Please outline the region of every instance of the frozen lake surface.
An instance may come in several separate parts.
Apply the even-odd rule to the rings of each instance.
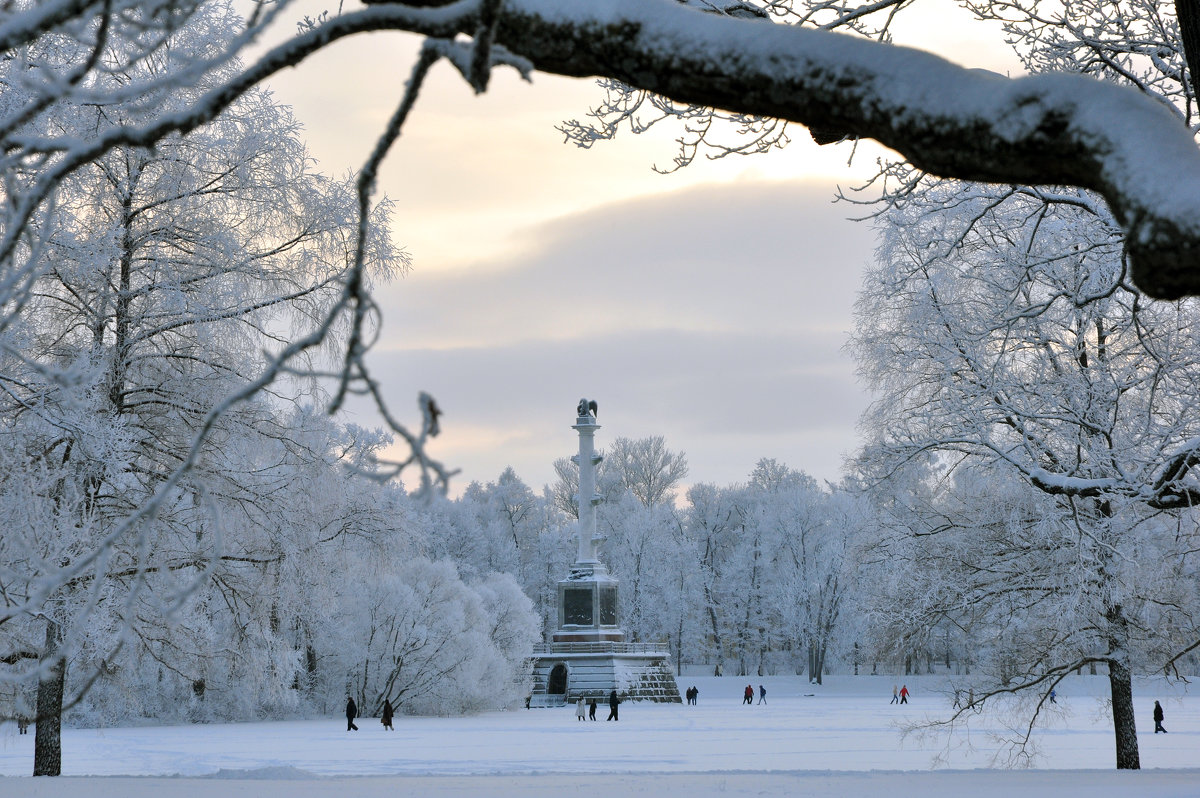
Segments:
[[[913,676],[905,681],[912,693],[909,705],[889,705],[894,678],[834,676],[818,687],[799,677],[682,677],[680,687],[699,686],[699,705],[622,704],[619,722],[606,722],[607,706],[600,706],[597,722],[576,722],[573,708],[507,711],[460,718],[396,718],[392,733],[370,718],[359,719],[359,732],[346,732],[344,718],[276,722],[63,730],[63,778],[31,779],[33,734],[19,736],[11,723],[0,728],[0,794],[7,796],[198,796],[255,795],[265,798],[333,795],[532,796],[590,793],[662,795],[676,790],[687,796],[787,794],[884,796],[891,797],[969,794],[973,797],[1088,794],[1090,798],[1121,795],[1200,796],[1200,700],[1183,685],[1142,681],[1135,686],[1142,771],[1118,773],[1113,768],[1113,737],[1103,700],[1106,677],[1077,677],[1060,688],[1056,715],[1036,731],[1038,755],[1021,770],[997,768],[1003,724],[987,713],[973,717],[970,731],[935,738],[901,737],[900,726],[948,713],[949,701],[940,679]],[[1163,702],[1169,734],[1154,735],[1150,714],[1155,698]],[[747,683],[767,688],[766,704],[742,705],[741,691]]]

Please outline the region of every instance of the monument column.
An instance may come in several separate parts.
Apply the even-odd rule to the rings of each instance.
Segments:
[[[579,466],[579,485],[577,497],[579,510],[577,558],[566,579],[559,582],[558,608],[559,626],[552,639],[556,643],[622,643],[625,635],[619,626],[618,607],[618,581],[610,575],[598,556],[597,545],[602,538],[597,531],[598,505],[603,501],[596,489],[596,468],[603,458],[595,449],[595,433],[600,427],[596,422],[596,402],[582,398],[577,407],[576,423],[572,427],[578,432],[579,452],[570,459]]]
[[[573,427],[579,434],[579,452],[571,458],[579,466],[579,481],[577,498],[579,510],[579,536],[576,566],[599,564],[596,550],[597,506],[603,501],[596,489],[596,467],[603,457],[595,452],[594,439],[595,431],[600,429],[594,413],[596,405],[594,401],[580,400],[577,410],[577,419]]]
[[[670,667],[667,647],[660,643],[627,643],[619,622],[618,582],[599,560],[597,546],[603,538],[597,531],[598,505],[603,501],[596,488],[596,468],[603,458],[595,451],[596,401],[580,399],[574,426],[579,438],[579,452],[570,458],[579,466],[577,559],[565,579],[558,582],[558,627],[548,643],[535,651],[533,678],[528,706],[557,706],[580,697],[594,697],[603,702],[615,689],[623,699],[682,703],[677,684]]]

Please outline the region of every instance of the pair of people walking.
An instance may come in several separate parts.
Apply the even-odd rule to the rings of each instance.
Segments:
[[[894,684],[893,689],[893,695],[892,700],[888,703],[893,704],[898,704],[896,703],[904,704],[908,703],[907,699],[909,694],[906,685],[897,690],[897,688]]]
[[[347,731],[357,731],[358,727],[354,722],[358,715],[358,708],[352,696],[347,695],[346,713],[347,723]],[[381,723],[386,730],[394,730],[393,723],[394,708],[391,704],[389,699],[385,699],[382,712]]]
[[[593,698],[588,700],[586,704],[587,710],[587,717],[592,721],[596,721],[596,713],[597,705],[596,700]],[[585,701],[583,697],[580,697],[577,702],[576,713],[577,720],[582,721],[585,719]]]
[[[755,692],[753,686],[749,684],[745,688],[744,692],[743,703],[749,705],[753,705]],[[759,704],[764,704],[766,692],[765,686],[761,685],[759,687]]]

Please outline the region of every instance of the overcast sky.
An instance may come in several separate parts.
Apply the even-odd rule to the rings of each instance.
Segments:
[[[853,156],[848,146],[817,148],[798,126],[786,151],[696,164],[672,175],[657,175],[651,166],[671,164],[674,130],[643,136],[624,135],[586,151],[564,142],[554,125],[583,115],[602,98],[593,82],[536,74],[532,85],[499,73],[487,94],[476,97],[446,64],[437,66],[381,176],[381,188],[397,203],[394,236],[414,257],[412,273],[377,292],[385,313],[383,339],[369,360],[397,416],[417,424],[416,392],[428,391],[443,409],[442,432],[430,452],[461,472],[454,493],[471,481],[490,482],[508,465],[536,491],[553,479],[552,461],[575,452],[574,407],[582,396],[599,402],[599,448],[619,437],[664,436],[670,449],[687,453],[691,482],[742,482],[759,459],[769,456],[824,480],[838,480],[843,458],[859,444],[855,423],[869,401],[844,348],[862,268],[875,244],[869,224],[849,221],[863,209],[832,201],[836,186],[853,187],[871,173],[879,149],[864,144]],[[400,96],[417,46],[414,37],[378,34],[345,42],[270,83],[281,101],[294,106],[319,167],[332,174],[358,168]],[[963,64],[1003,70],[1003,48],[987,31],[964,32],[934,35],[933,49]],[[934,19],[944,22],[947,5],[929,7]],[[352,420],[371,427],[379,423],[365,413]],[[915,27],[930,38],[928,19]]]

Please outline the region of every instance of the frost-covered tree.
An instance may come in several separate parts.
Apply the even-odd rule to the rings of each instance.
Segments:
[[[1115,727],[1129,721],[1116,715],[1130,698],[1122,672],[1172,672],[1185,640],[1194,639],[1200,616],[1195,557],[1192,553],[1200,533],[1195,515],[1154,512],[1128,503],[1099,523],[1082,509],[1033,488],[1009,468],[981,465],[959,467],[949,478],[931,481],[911,492],[900,491],[880,512],[883,532],[876,545],[887,561],[862,604],[873,620],[871,633],[880,651],[895,658],[932,658],[950,637],[970,667],[960,668],[953,687],[965,699],[960,710],[931,724],[937,729],[969,728],[976,709],[985,704],[1007,718],[1004,749],[1013,761],[1026,760],[1037,747],[1033,729],[1056,709],[1046,696],[1067,675],[1098,664],[1109,669]],[[1136,744],[1130,752],[1117,737],[1118,756],[1137,755]],[[1116,627],[1124,651],[1111,651]]]
[[[604,452],[606,471],[622,490],[629,492],[646,508],[672,501],[678,485],[688,474],[686,455],[681,452],[673,452],[668,449],[662,435],[640,439],[616,438],[611,447]]]
[[[856,577],[858,564],[856,544],[866,526],[858,500],[848,491],[823,489],[809,476],[770,458],[758,461],[746,484],[723,487],[699,483],[688,490],[682,516],[683,555],[690,555],[687,597],[696,607],[691,623],[703,640],[691,649],[703,658],[714,658],[721,671],[731,664],[739,674],[776,672],[781,667],[809,673],[813,681],[820,681],[830,652],[841,652],[848,636],[842,625],[842,609]]]
[[[715,658],[714,672],[722,673],[731,642],[729,629],[724,621],[728,604],[724,589],[726,568],[738,543],[739,516],[735,502],[737,488],[722,488],[709,483],[699,483],[689,488],[686,494],[685,520],[683,528],[694,557],[693,571],[696,577],[696,594],[694,600],[703,613],[702,636],[703,644],[698,646],[698,652],[706,659]]]
[[[1195,403],[1200,391],[1200,316],[1192,301],[1148,303],[1126,281],[1119,237],[1088,195],[1060,191],[1051,203],[1041,192],[942,184],[917,192],[885,218],[878,265],[869,272],[859,306],[855,348],[864,374],[880,393],[866,419],[873,440],[863,457],[873,474],[888,474],[934,455],[935,474],[986,467],[997,480],[1016,478],[1045,497],[1044,523],[1054,519],[1056,534],[1075,539],[1076,567],[1086,571],[1077,581],[1089,591],[1071,620],[1091,636],[1019,665],[1025,675],[1019,686],[1047,693],[1057,676],[1093,661],[1106,664],[1110,676],[1119,767],[1138,767],[1130,681],[1131,667],[1166,668],[1200,637],[1200,630],[1185,619],[1196,608],[1183,606],[1178,621],[1145,629],[1147,606],[1159,600],[1143,594],[1146,584],[1160,585],[1172,602],[1180,586],[1142,579],[1167,541],[1148,542],[1154,513],[1171,513],[1186,529],[1199,493],[1191,469],[1198,434]],[[1171,563],[1192,556],[1191,534],[1182,534],[1171,545]],[[941,523],[927,521],[920,534],[937,533]],[[1014,585],[1025,579],[1019,568],[1010,570]]]
[[[468,485],[461,498],[454,502],[436,502],[429,512],[438,531],[431,538],[428,550],[431,557],[454,559],[462,573],[469,575],[503,572],[512,574],[532,601],[547,633],[557,626],[557,581],[565,576],[574,552],[568,520],[557,510],[553,499],[537,495],[508,467],[494,483]]]
[[[1139,767],[1129,675],[1131,668],[1168,669],[1200,639],[1191,617],[1196,607],[1178,602],[1187,583],[1191,515],[1200,495],[1191,467],[1196,463],[1197,311],[1193,302],[1148,303],[1132,283],[1139,269],[1118,209],[1088,191],[1065,187],[987,187],[933,181],[899,165],[887,173],[899,183],[883,216],[879,266],[869,274],[859,309],[857,349],[864,372],[881,393],[868,419],[876,443],[865,455],[877,476],[912,465],[963,480],[958,471],[988,474],[1002,485],[1014,479],[1043,496],[1023,502],[1041,509],[1011,518],[923,520],[913,525],[914,534],[953,532],[959,523],[1009,533],[1019,548],[1029,535],[1077,537],[1075,566],[1088,574],[1075,580],[1087,588],[1072,619],[1090,634],[1086,643],[1064,636],[1061,647],[1002,667],[1005,685],[1041,692],[1077,659],[1106,664],[1110,676],[1118,768]],[[998,21],[1031,72],[1075,71],[1133,87],[1191,131],[1197,110],[1179,21],[1166,4],[1136,3],[1116,14],[1102,4],[1078,2],[1048,16],[1036,3],[978,3],[977,14]],[[1146,579],[1147,557],[1161,555],[1162,529],[1179,527],[1168,560],[1182,562],[1183,572],[1170,579]],[[1178,615],[1148,628],[1146,618],[1159,601],[1178,608]],[[1031,634],[1062,617],[1030,614]],[[1185,28],[1193,5],[1180,3]],[[1019,569],[1013,568],[1007,584],[1020,584]],[[1164,593],[1160,599],[1145,591],[1148,584]]]
[[[344,587],[339,604],[346,625],[358,633],[337,655],[346,668],[349,690],[364,713],[377,713],[387,698],[400,713],[451,715],[510,705],[527,693],[527,658],[541,628],[530,602],[509,575],[488,575],[475,588],[461,580],[453,563],[413,558],[397,559],[380,552],[354,570],[359,578]]]
[[[677,607],[681,580],[691,561],[685,549],[678,516],[673,506],[662,504],[646,507],[633,492],[623,492],[616,501],[603,504],[598,524],[605,538],[601,556],[613,575],[620,579],[621,625],[630,639],[637,641],[663,641],[676,638],[681,618]]]
[[[10,133],[78,138],[113,134],[118,140],[73,169],[57,173],[46,200],[22,226],[3,229],[13,240],[0,314],[0,431],[20,470],[46,475],[37,524],[7,529],[0,659],[18,668],[2,677],[38,681],[35,775],[59,773],[58,719],[135,639],[159,639],[165,622],[212,578],[232,587],[243,573],[283,560],[288,532],[271,523],[285,482],[298,474],[263,461],[295,446],[277,401],[313,390],[299,382],[282,387],[270,401],[261,391],[281,375],[280,351],[298,371],[305,348],[333,333],[333,312],[355,248],[357,203],[352,185],[314,174],[290,113],[263,91],[247,91],[219,117],[184,134],[161,137],[152,149],[119,141],[122,132],[166,118],[234,74],[233,63],[201,70],[213,40],[232,33],[236,18],[222,5],[210,4],[162,29],[102,33],[91,52],[71,37],[34,38],[0,64],[0,72],[23,116]],[[88,53],[105,67],[86,81],[86,96],[43,106],[39,76]],[[364,243],[365,265],[377,277],[403,269],[405,260],[380,226]],[[186,71],[191,81],[164,97],[128,93],[128,87]],[[7,172],[6,209],[20,214],[25,173]],[[24,501],[30,484],[11,482],[0,502]],[[63,155],[46,152],[43,166],[52,172]],[[89,663],[67,683],[66,663]],[[29,623],[46,631],[42,642],[29,640]],[[260,600],[266,585],[245,589]]]

